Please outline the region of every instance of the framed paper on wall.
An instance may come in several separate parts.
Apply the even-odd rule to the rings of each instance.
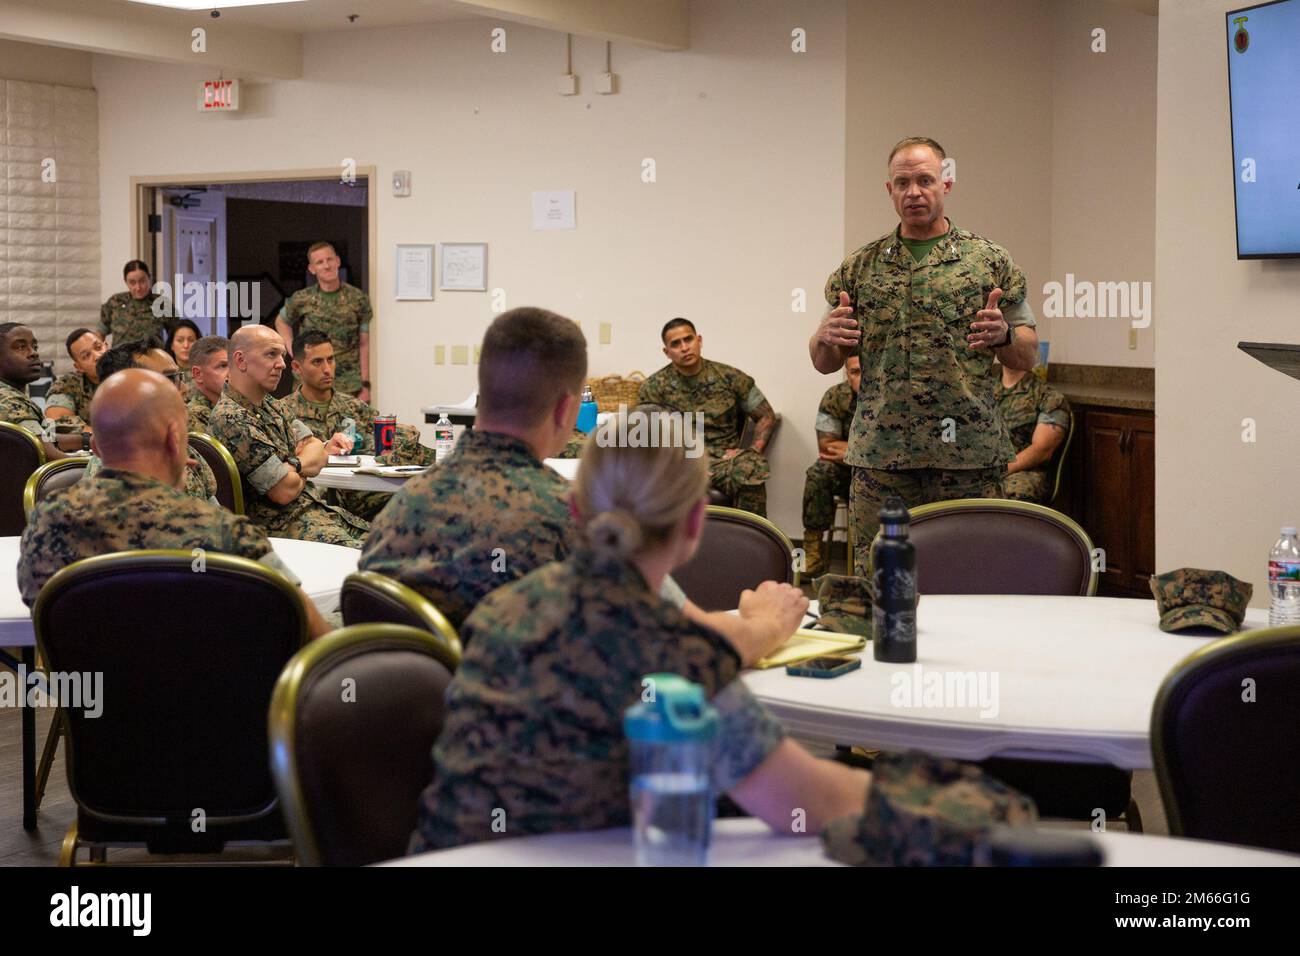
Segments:
[[[486,243],[441,243],[440,248],[440,286],[441,290],[464,291],[487,291],[487,253],[488,247]]]
[[[395,300],[434,300],[433,275],[433,244],[396,244],[395,291]]]

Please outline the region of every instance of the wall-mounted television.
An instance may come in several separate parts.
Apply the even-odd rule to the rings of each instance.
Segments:
[[[1300,257],[1300,0],[1279,0],[1228,12],[1225,17],[1234,172],[1237,250],[1239,259]]]

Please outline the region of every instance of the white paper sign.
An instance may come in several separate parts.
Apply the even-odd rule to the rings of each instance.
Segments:
[[[432,244],[408,245],[398,244],[396,248],[395,281],[396,290],[395,298],[399,300],[433,300],[433,248]]]
[[[487,247],[486,243],[443,243],[440,247],[441,275],[441,288],[445,290],[460,290],[487,291],[486,269]]]
[[[575,190],[556,190],[554,191],[536,191],[532,192],[533,230],[566,229],[576,229],[575,206]]]

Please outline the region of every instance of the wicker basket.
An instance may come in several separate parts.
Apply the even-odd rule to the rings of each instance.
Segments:
[[[590,378],[587,383],[591,388],[598,405],[598,410],[602,413],[618,411],[620,404],[624,404],[630,409],[638,404],[639,389],[646,379],[645,373],[634,371],[625,376],[612,375],[601,378]]]

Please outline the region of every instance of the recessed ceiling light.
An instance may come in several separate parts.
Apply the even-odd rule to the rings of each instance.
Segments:
[[[305,0],[128,0],[132,2],[165,7],[187,11],[191,11],[280,4],[303,2]]]

